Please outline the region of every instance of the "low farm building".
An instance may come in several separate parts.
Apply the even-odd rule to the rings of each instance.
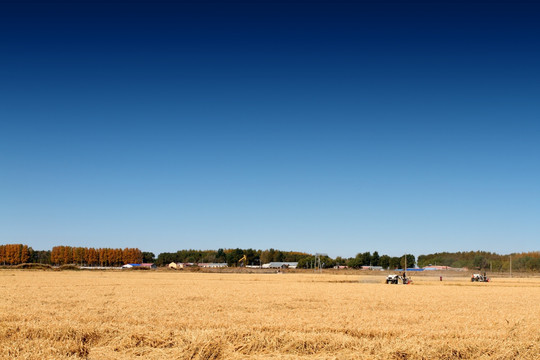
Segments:
[[[126,264],[121,267],[124,268],[128,268],[139,267],[150,268],[154,269],[158,267],[153,263],[146,263],[138,264],[132,263],[130,264]]]
[[[197,266],[197,264],[193,263],[183,263],[179,262],[179,263],[172,262],[167,266],[170,268],[177,269],[181,269],[189,267]]]
[[[448,266],[432,265],[427,266],[423,267],[423,270],[431,271],[442,270],[447,270],[462,271],[466,271],[469,269],[465,268],[456,268]]]
[[[383,269],[383,267],[381,266],[363,266],[362,265],[361,270],[373,270],[382,271]]]
[[[210,268],[223,268],[228,266],[227,263],[199,263],[198,265],[199,267]]]
[[[297,268],[298,262],[269,262],[271,263],[264,264],[263,263],[262,268],[271,268],[282,269],[286,268],[295,269]]]

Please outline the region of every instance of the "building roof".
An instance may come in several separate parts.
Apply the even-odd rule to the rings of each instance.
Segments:
[[[149,268],[156,268],[157,266],[153,263],[143,263],[139,265],[142,267]]]

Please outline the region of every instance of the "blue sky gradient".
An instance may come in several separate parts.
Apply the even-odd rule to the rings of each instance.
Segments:
[[[359,252],[376,250],[392,255],[480,249],[505,253],[540,249],[540,6],[532,2],[383,2],[165,2],[126,1],[34,2],[2,1],[0,9],[0,243],[25,243],[39,250],[62,244],[101,247],[135,246],[156,253],[186,248],[274,248],[352,256]]]

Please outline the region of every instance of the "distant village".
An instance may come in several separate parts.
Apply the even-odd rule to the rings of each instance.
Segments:
[[[35,250],[25,244],[0,244],[0,266],[16,266],[28,264],[40,264],[54,267],[73,266],[83,269],[144,269],[165,268],[175,269],[196,268],[241,268],[264,269],[352,269],[372,271],[391,270],[423,271],[440,270],[466,271],[470,269],[501,272],[513,269],[517,271],[540,271],[540,252],[535,251],[502,255],[486,251],[447,252],[416,256],[410,254],[394,257],[387,255],[381,255],[376,251],[359,253],[354,257],[330,257],[325,253],[309,253],[293,251],[242,249],[194,250],[181,250],[171,253],[164,252],[157,255],[134,248],[95,248],[64,246],[56,246],[49,250]]]
[[[230,266],[226,263],[178,263],[172,262],[166,266],[171,269],[180,269],[197,267],[204,268],[226,268]],[[297,269],[298,265],[298,262],[270,262],[260,266],[256,265],[246,265],[245,268],[260,269]],[[407,271],[438,271],[443,270],[464,271],[468,271],[469,269],[465,267],[461,268],[456,268],[448,266],[429,265],[422,268],[407,268]],[[127,264],[121,267],[124,268],[132,268],[137,266],[151,268],[158,268],[154,263],[144,263],[142,264]],[[381,266],[362,266],[358,270],[384,271],[385,269]],[[349,267],[345,265],[337,265],[332,268],[335,269],[349,269]],[[394,269],[400,271],[403,269]]]

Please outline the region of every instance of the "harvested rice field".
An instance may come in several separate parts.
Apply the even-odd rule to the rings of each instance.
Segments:
[[[0,270],[0,359],[11,359],[306,359],[540,359],[540,278],[493,279],[492,283],[471,283],[467,277],[446,278],[441,282],[438,277],[417,277],[412,285],[384,285],[385,275],[346,275],[305,273],[253,274],[141,271],[62,271]]]

